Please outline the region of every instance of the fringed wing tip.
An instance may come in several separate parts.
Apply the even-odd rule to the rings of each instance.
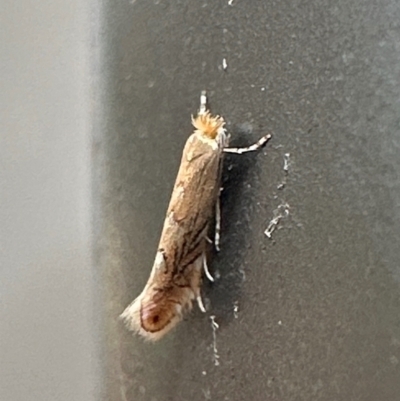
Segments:
[[[119,317],[123,322],[129,331],[140,335],[144,340],[152,342],[157,341],[162,338],[165,334],[175,327],[178,322],[182,319],[181,310],[181,306],[174,306],[176,308],[172,314],[170,321],[163,327],[149,331],[143,326],[142,321],[142,316],[143,310],[141,306],[143,300],[139,297],[126,308]],[[159,306],[150,303],[149,307]],[[144,317],[147,324],[146,317]]]
[[[140,314],[140,310],[134,302],[126,308],[123,312],[119,317],[119,318],[124,324],[128,330],[135,334],[139,334],[144,340],[149,341],[155,341],[159,339],[159,337],[153,334],[146,331],[142,328]]]
[[[135,301],[130,304],[119,316],[119,320],[123,321],[128,330],[133,331],[131,332],[139,333],[141,329],[140,316],[140,302],[138,303],[136,299]]]
[[[192,123],[194,127],[204,135],[212,139],[215,139],[217,135],[219,130],[224,127],[225,123],[223,117],[218,116],[213,116],[207,111],[200,114],[195,117],[192,116]]]

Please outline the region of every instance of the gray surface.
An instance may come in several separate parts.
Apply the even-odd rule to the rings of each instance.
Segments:
[[[2,23],[4,55],[5,140],[2,151],[1,268],[1,400],[86,400],[102,398],[115,401],[257,400],[398,400],[400,392],[400,250],[397,242],[400,234],[400,131],[399,122],[400,76],[400,7],[395,1],[277,2],[233,0],[233,7],[226,1],[136,1],[104,2],[102,13],[57,2],[24,9],[9,2],[9,17]],[[183,145],[190,132],[190,114],[197,110],[199,91],[208,88],[212,109],[226,118],[235,143],[248,144],[267,131],[274,131],[273,141],[259,155],[227,157],[223,199],[223,248],[210,267],[221,276],[214,285],[203,285],[210,313],[203,315],[197,309],[164,340],[153,346],[127,332],[116,317],[140,291],[148,278]],[[281,201],[290,204],[290,214],[270,241],[262,234]],[[220,367],[213,362],[211,313],[220,325],[217,336]],[[291,153],[291,164],[283,191],[276,188],[284,179],[283,154]],[[91,214],[94,232],[94,259],[91,264]],[[220,69],[224,56],[228,64],[227,72]],[[239,306],[237,319],[232,311],[236,302]]]
[[[99,236],[99,259],[105,270],[108,345],[107,380],[109,399],[118,400],[363,400],[397,400],[400,393],[400,333],[399,248],[400,164],[399,151],[400,7],[394,2],[329,1],[299,2],[233,1],[233,7],[226,1],[139,1],[110,3],[105,8],[105,64],[107,73],[102,147],[96,162]],[[224,198],[222,251],[211,265],[221,276],[216,285],[204,285],[210,311],[206,316],[196,310],[168,338],[156,345],[148,344],[126,332],[115,318],[140,291],[148,277],[183,145],[190,132],[190,114],[197,110],[199,91],[205,87],[210,91],[212,110],[225,116],[238,143],[249,143],[269,129],[276,134],[263,155],[228,158]],[[290,203],[290,214],[270,241],[262,234],[281,201]],[[213,365],[211,313],[221,326],[216,335],[221,366]],[[285,190],[276,190],[283,177],[283,155],[290,152],[292,162]],[[234,301],[239,303],[238,319],[233,318]],[[225,56],[228,64],[227,72],[219,68]]]
[[[90,138],[90,49],[91,21],[88,7],[75,0],[66,2],[56,1],[25,2],[2,1],[0,17],[1,124],[0,143],[0,389],[0,401],[45,401],[98,400],[100,388],[99,359],[99,329],[94,316],[95,282],[91,263]]]

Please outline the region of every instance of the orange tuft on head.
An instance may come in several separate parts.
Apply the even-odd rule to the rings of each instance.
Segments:
[[[199,114],[196,118],[192,117],[192,123],[195,128],[206,136],[212,139],[216,138],[219,129],[220,129],[224,126],[225,122],[223,117],[218,116],[212,116],[207,110],[205,113]]]

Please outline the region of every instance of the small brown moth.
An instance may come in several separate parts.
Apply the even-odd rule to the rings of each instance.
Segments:
[[[224,129],[225,121],[219,115],[213,116],[207,109],[207,100],[205,91],[201,93],[199,114],[191,121],[196,130],[188,139],[184,148],[180,166],[165,219],[160,241],[149,280],[142,292],[125,310],[121,316],[129,329],[138,333],[149,340],[158,340],[174,327],[182,318],[184,312],[191,309],[193,300],[197,300],[200,309],[205,312],[200,292],[203,270],[209,280],[214,281],[207,268],[206,250],[210,225],[215,217],[215,246],[218,251],[219,244],[220,219],[219,202],[221,171],[224,151],[239,154],[259,149],[270,139],[270,135],[263,136],[255,145],[244,148],[228,148],[229,137]]]

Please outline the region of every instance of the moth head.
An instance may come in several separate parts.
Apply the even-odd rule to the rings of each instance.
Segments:
[[[199,113],[195,119],[192,115],[192,123],[195,128],[199,132],[203,135],[211,139],[215,139],[217,136],[223,129],[225,122],[223,118],[217,115],[215,116],[211,115],[209,111],[204,112],[206,113]]]

